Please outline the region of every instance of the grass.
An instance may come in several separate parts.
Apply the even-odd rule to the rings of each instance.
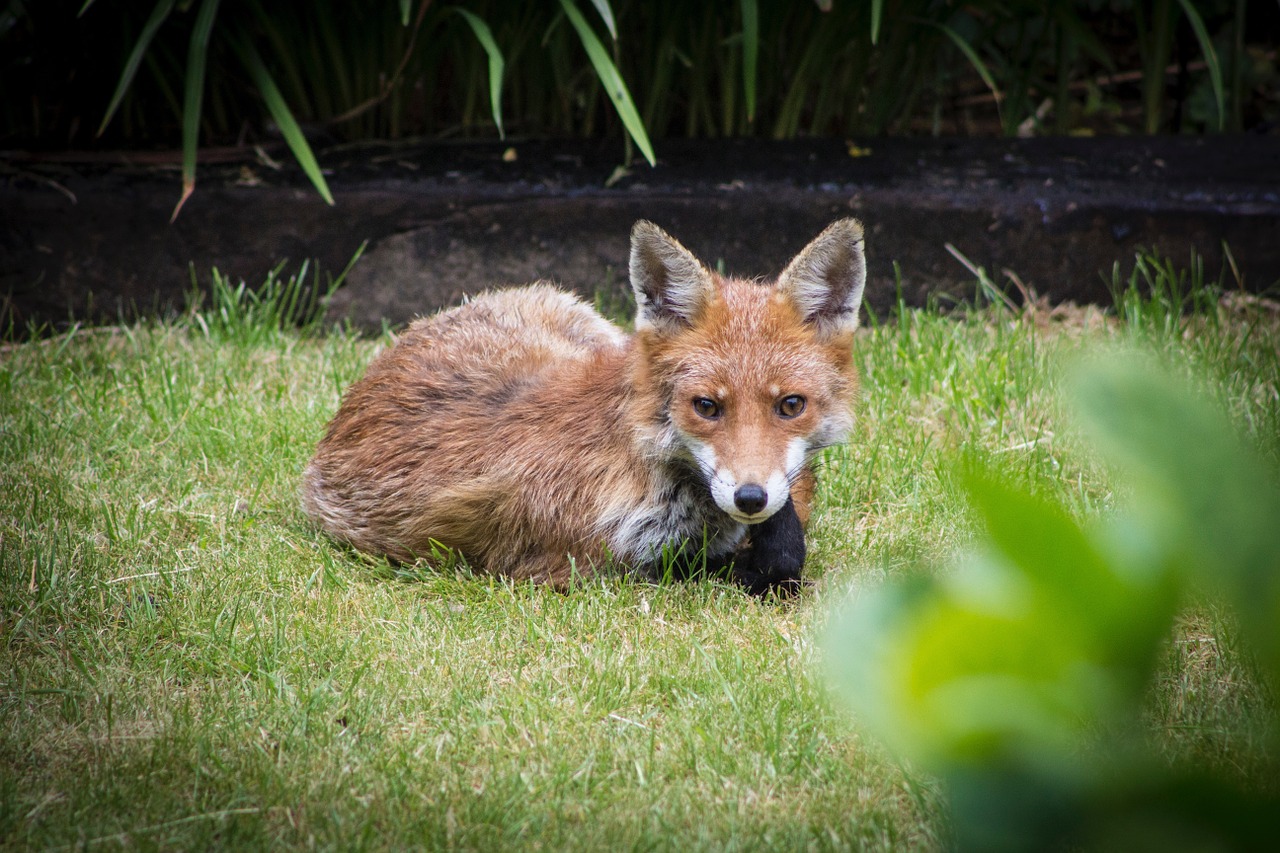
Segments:
[[[868,325],[855,346],[864,374],[862,416],[851,445],[828,454],[811,531],[810,591],[792,604],[763,603],[716,582],[658,585],[605,577],[567,594],[422,566],[397,569],[340,549],[308,527],[296,503],[299,473],[344,389],[385,341],[288,324],[292,314],[222,288],[210,308],[168,321],[86,331],[4,346],[0,366],[0,843],[22,849],[210,848],[214,847],[660,849],[940,847],[949,838],[943,796],[935,782],[893,761],[831,703],[814,665],[827,606],[849,583],[873,581],[937,561],[972,537],[972,521],[949,471],[957,454],[997,455],[1035,487],[1068,496],[1081,515],[1107,511],[1114,485],[1080,445],[1054,393],[1062,359],[1105,344],[1140,341],[1208,386],[1273,459],[1280,459],[1280,319],[1273,304],[1233,292],[1220,299],[1201,276],[1145,257],[1132,272],[1117,273],[1118,309],[964,307],[948,312],[900,309]],[[1247,776],[1261,766],[1257,713],[1268,701],[1249,662],[1235,650],[1230,614],[1190,612],[1150,698],[1149,733],[1173,755],[1199,757]]]

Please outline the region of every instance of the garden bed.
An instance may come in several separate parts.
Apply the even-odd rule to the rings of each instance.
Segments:
[[[333,301],[333,310],[368,328],[400,323],[489,286],[550,278],[587,294],[624,285],[629,228],[636,218],[653,219],[702,256],[740,274],[770,274],[831,219],[854,214],[868,225],[869,306],[878,311],[901,297],[915,306],[937,293],[971,297],[974,277],[960,256],[1009,287],[1005,270],[1051,301],[1107,301],[1111,266],[1143,247],[1178,258],[1201,253],[1212,277],[1233,261],[1248,288],[1263,289],[1280,279],[1280,147],[1273,136],[925,140],[663,142],[656,169],[642,164],[617,177],[618,143],[438,143],[332,149],[321,157],[338,203],[330,208],[312,190],[282,148],[213,150],[204,157],[196,191],[173,224],[168,222],[180,189],[177,153],[46,156],[9,151],[0,158],[0,295],[8,324],[63,324],[70,318],[103,321],[181,307],[195,277],[204,283],[212,267],[253,282],[285,258],[296,264],[311,258],[336,275],[366,241],[368,248]]]

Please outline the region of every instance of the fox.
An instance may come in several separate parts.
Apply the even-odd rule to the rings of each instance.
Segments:
[[[302,504],[305,514],[333,539],[369,554],[405,563],[448,550],[479,572],[565,588],[612,565],[650,577],[721,572],[755,595],[795,593],[806,557],[805,528],[814,500],[816,456],[822,449],[845,442],[853,426],[858,377],[852,348],[866,277],[862,224],[848,217],[831,224],[791,260],[774,282],[730,277],[711,270],[662,228],[642,219],[631,230],[628,272],[636,306],[633,334],[626,333],[576,296],[544,283],[483,292],[460,305],[411,323],[346,392],[303,474]]]

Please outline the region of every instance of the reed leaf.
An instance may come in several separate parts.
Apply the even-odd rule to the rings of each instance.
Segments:
[[[1145,132],[1153,134],[1159,132],[1162,120],[1166,86],[1165,71],[1173,46],[1173,30],[1170,0],[1154,0],[1148,20],[1143,3],[1134,3],[1133,10],[1143,67],[1142,96]]]
[[[608,0],[591,0],[593,4],[609,32],[612,40],[616,42],[618,37],[615,17],[610,4]]]
[[[96,134],[101,136],[122,101],[140,66],[147,49],[159,28],[168,17],[174,5],[174,0],[158,0],[127,60],[119,82]],[[93,0],[87,0],[80,14],[88,9]]]
[[[626,129],[651,166],[656,165],[656,159],[645,128],[625,83],[605,48],[572,0],[559,0],[564,12],[577,33],[601,83],[613,104]]]
[[[759,10],[757,0],[741,0],[743,66],[742,66],[744,93],[746,102],[748,123],[754,123],[757,100],[757,72],[759,48]]]
[[[208,46],[215,21],[220,0],[203,0],[192,32],[188,51],[182,126],[183,146],[182,169],[183,186],[182,194],[171,215],[171,222],[175,221],[181,209],[194,190],[196,178],[196,164],[205,75],[207,67]]]
[[[993,95],[998,115],[1001,111],[1001,93],[992,75],[986,65],[971,44],[955,30],[946,24],[935,22],[929,22],[944,33],[957,47],[970,63]]]
[[[314,186],[329,205],[333,205],[334,201],[314,154],[293,114],[257,51],[247,39],[239,39],[236,44],[237,51],[263,97],[268,109],[295,157]]]
[[[453,10],[463,17],[487,54],[488,60],[489,89],[492,115],[500,137],[506,139],[502,121],[501,100],[505,62],[502,51],[495,41],[491,29],[485,21],[473,13],[460,7],[453,7]]]
[[[873,45],[877,44],[883,9],[883,0],[872,0],[870,14],[870,40]]]
[[[1226,111],[1222,70],[1211,38],[1201,17],[1190,0],[1177,0],[1186,15],[1204,56],[1215,98],[1217,109],[1217,128],[1220,132],[1225,129]]]

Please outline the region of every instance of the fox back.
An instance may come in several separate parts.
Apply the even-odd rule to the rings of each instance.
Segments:
[[[563,585],[610,562],[652,571],[667,553],[697,553],[715,565],[753,566],[764,586],[797,577],[804,550],[798,520],[807,516],[812,487],[811,459],[821,449],[844,440],[851,427],[856,377],[851,348],[865,277],[861,225],[849,218],[833,224],[801,252],[772,285],[724,277],[710,271],[667,233],[645,221],[633,228],[630,273],[637,306],[634,335],[628,336],[575,297],[544,285],[486,293],[456,308],[413,323],[347,392],[304,475],[303,507],[332,536],[364,551],[406,561],[449,547],[481,571]]]

